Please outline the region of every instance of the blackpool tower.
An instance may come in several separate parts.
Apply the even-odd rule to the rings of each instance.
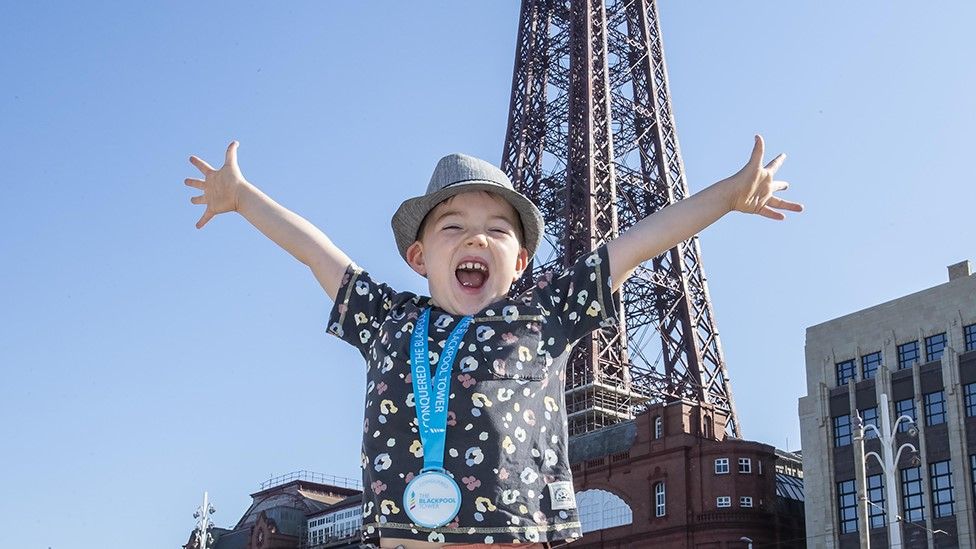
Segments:
[[[582,254],[616,236],[641,219],[689,195],[673,117],[658,14],[654,0],[522,0],[508,124],[501,166],[519,189],[537,204],[547,220],[547,237],[520,288],[540,272],[566,267]],[[706,283],[697,235],[640,266],[615,298],[620,327],[594,333],[578,343],[567,369],[566,400],[570,435],[579,435],[631,418],[649,404],[680,401],[700,407],[733,437],[742,437]]]

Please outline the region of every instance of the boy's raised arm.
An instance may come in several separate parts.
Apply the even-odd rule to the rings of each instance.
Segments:
[[[696,234],[732,210],[762,215],[775,220],[782,220],[786,217],[776,209],[800,212],[803,205],[778,198],[773,193],[787,189],[789,185],[783,181],[774,181],[773,177],[786,157],[782,154],[773,159],[769,164],[762,166],[764,143],[762,137],[757,135],[750,160],[739,172],[714,184],[690,197],[675,203],[645,218],[608,243],[607,248],[610,264],[610,274],[614,291],[618,290],[638,265],[662,253]]]
[[[228,146],[224,165],[218,171],[196,156],[190,156],[190,162],[202,172],[205,180],[186,178],[185,184],[202,190],[205,194],[190,198],[193,204],[206,204],[206,209],[196,226],[199,230],[215,215],[231,211],[237,211],[266,236],[310,268],[315,276],[330,298],[335,299],[345,270],[352,261],[325,234],[305,219],[277,203],[244,178],[238,166],[237,157],[238,142],[234,141]]]

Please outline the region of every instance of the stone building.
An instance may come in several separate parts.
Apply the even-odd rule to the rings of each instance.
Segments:
[[[807,328],[806,341],[807,395],[799,400],[806,507],[806,527],[809,548],[853,548],[870,539],[871,547],[889,547],[886,510],[894,504],[902,520],[895,523],[894,535],[900,532],[905,547],[974,547],[974,473],[976,469],[976,281],[968,261],[949,267],[949,282]],[[876,458],[863,459],[858,449],[857,422],[877,428],[864,431],[864,453],[883,455],[884,415],[878,408],[884,397],[889,402],[887,431],[892,431],[889,448],[910,444],[918,453],[906,447],[887,475]],[[887,496],[889,478],[897,496]],[[895,429],[890,428],[902,415],[915,421],[902,420]],[[867,467],[860,473],[859,463]]]

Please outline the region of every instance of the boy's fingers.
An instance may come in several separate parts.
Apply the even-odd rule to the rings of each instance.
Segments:
[[[771,174],[775,174],[785,160],[786,156],[785,153],[782,153],[776,157],[765,166],[765,169],[770,170]]]
[[[204,181],[202,180],[190,178],[185,178],[185,185],[200,189],[204,189]]]
[[[781,213],[774,210],[767,205],[762,208],[758,213],[761,215],[774,220],[781,221],[785,219],[785,215]]]
[[[200,229],[213,217],[213,213],[208,209],[201,217],[196,224],[196,229]]]
[[[227,149],[225,156],[225,164],[232,165],[237,165],[237,150],[239,143],[235,140],[230,143]]]
[[[206,162],[195,155],[191,155],[189,161],[195,166],[205,175],[208,175],[216,170]]]
[[[205,204],[207,203],[205,195],[198,195],[200,196],[191,197],[190,201],[194,204]]]
[[[797,203],[781,199],[773,196],[767,203],[766,206],[789,211],[800,212],[804,210],[802,204]]]
[[[754,147],[752,151],[750,160],[748,164],[758,167],[761,163],[764,153],[764,142],[762,136],[757,134],[755,137]]]

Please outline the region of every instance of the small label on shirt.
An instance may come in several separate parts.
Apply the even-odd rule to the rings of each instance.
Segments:
[[[558,510],[573,509],[577,507],[576,503],[574,489],[572,481],[559,481],[550,483],[548,486],[550,493],[551,506],[553,510]]]

